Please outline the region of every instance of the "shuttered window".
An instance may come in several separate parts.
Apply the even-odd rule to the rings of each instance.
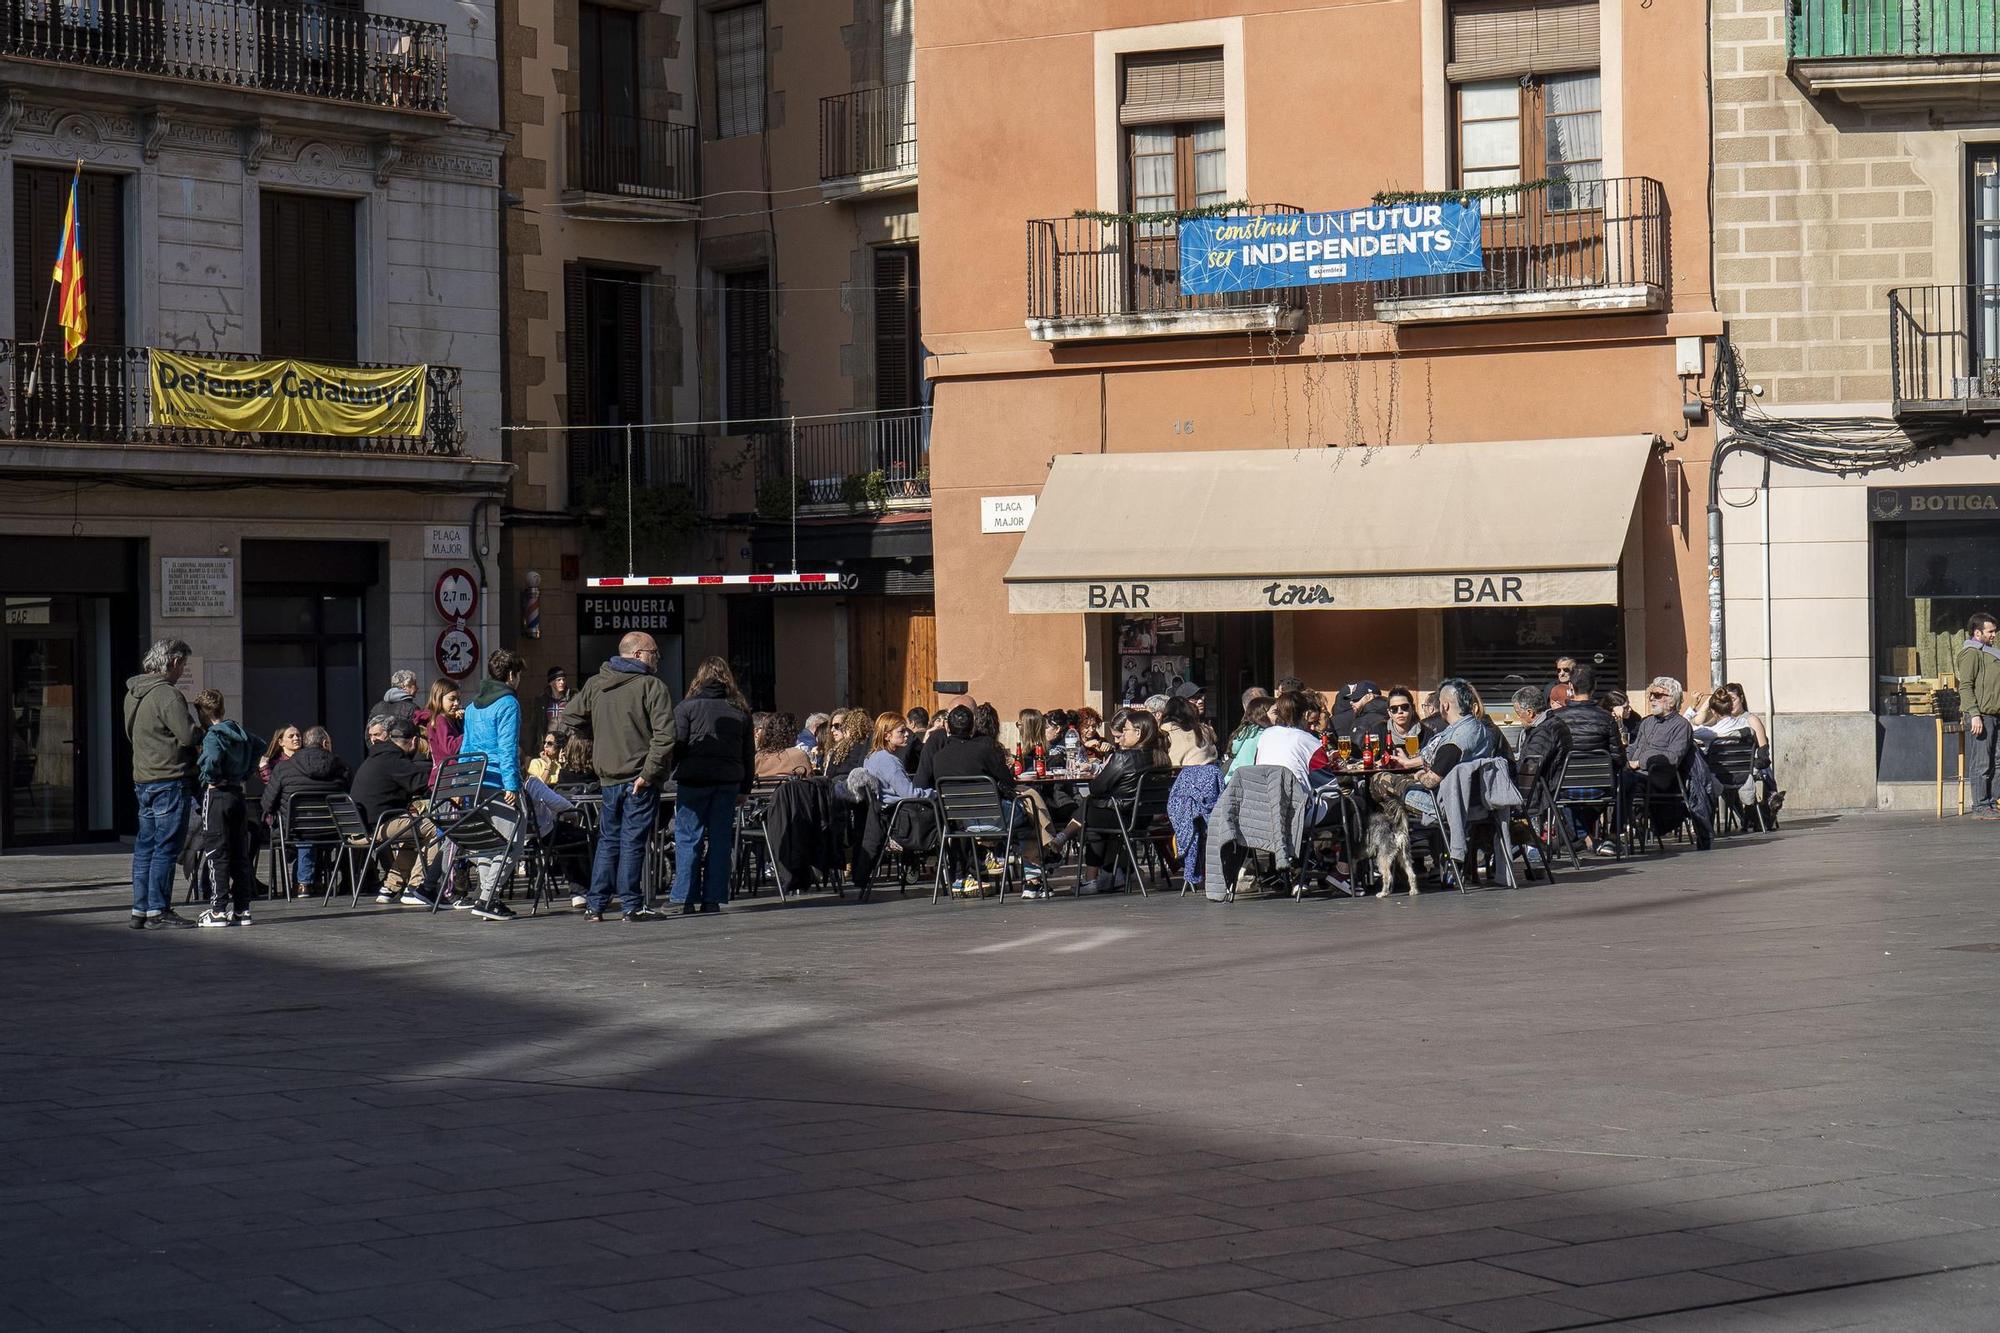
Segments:
[[[260,196],[260,246],[263,353],[333,362],[351,362],[357,358],[356,201],[325,196],[263,191]]]
[[[1223,62],[1220,49],[1140,54],[1125,58],[1119,114],[1121,125],[1146,125],[1219,119],[1224,115]]]
[[[1454,0],[1450,12],[1450,50],[1447,79],[1456,82],[1597,69],[1599,65],[1599,0]]]
[[[734,420],[764,419],[774,414],[775,401],[768,269],[762,268],[725,274],[723,280],[724,416]]]
[[[726,138],[761,132],[764,128],[765,96],[764,7],[759,3],[716,12],[711,18],[716,98],[716,138]]]
[[[885,247],[874,251],[876,408],[889,410],[915,408],[920,405],[921,368],[919,362],[920,303],[917,252],[915,248]]]
[[[14,170],[15,337],[31,343],[46,325],[52,347],[61,348],[61,336],[56,324],[55,289],[51,280],[71,187],[72,171],[67,168],[18,165]],[[125,343],[123,179],[120,175],[88,172],[82,176],[80,198],[87,319],[87,346],[119,346]]]
[[[889,85],[911,82],[913,78],[913,29],[912,0],[881,0],[881,20],[883,59],[882,83]]]

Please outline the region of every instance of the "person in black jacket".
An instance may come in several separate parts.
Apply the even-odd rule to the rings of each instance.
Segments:
[[[1358,749],[1369,735],[1385,741],[1390,733],[1388,702],[1374,682],[1364,680],[1348,686],[1348,703],[1352,715],[1344,733]]]
[[[323,726],[314,726],[305,733],[302,748],[287,762],[276,767],[262,799],[262,810],[266,816],[284,817],[293,794],[345,792],[350,776],[347,765],[333,753],[330,732]],[[299,891],[312,892],[317,876],[317,849],[313,844],[297,844],[295,876]]]
[[[1609,754],[1613,774],[1625,769],[1627,738],[1624,724],[1596,701],[1596,670],[1594,664],[1584,661],[1572,669],[1569,682],[1571,691],[1569,702],[1552,716],[1569,734],[1571,753]],[[1599,856],[1615,856],[1617,850],[1609,840],[1595,837],[1597,812],[1586,806],[1569,807],[1579,832]],[[1576,791],[1574,795],[1609,795],[1601,791]]]
[[[387,739],[373,744],[355,772],[349,790],[367,826],[373,831],[385,814],[392,817],[381,828],[383,842],[390,847],[390,860],[376,903],[431,907],[441,880],[440,865],[442,843],[429,821],[420,821],[410,810],[429,790],[430,762],[416,750],[417,729],[413,721],[398,718],[387,721]],[[421,887],[411,883],[422,851]]]
[[[975,733],[977,717],[974,707],[961,703],[953,706],[945,716],[946,727],[934,744],[927,742],[921,757],[915,781],[916,787],[935,790],[942,779],[962,777],[992,778],[1001,802],[1014,802],[1018,787],[996,738]],[[953,887],[953,897],[976,896],[983,892],[976,872],[967,875],[963,884]],[[1022,818],[1022,809],[1016,804],[1013,815],[1018,824]],[[964,844],[954,844],[954,859],[964,851]],[[954,867],[952,878],[957,881],[958,873]]]
[[[719,913],[728,893],[735,811],[738,797],[751,791],[755,766],[753,731],[749,709],[726,660],[712,655],[699,665],[685,698],[674,708],[674,778],[676,785],[674,828],[676,852],[675,882],[669,899],[685,914]],[[698,888],[695,869],[703,866]]]
[[[1115,854],[1123,860],[1116,805],[1135,799],[1145,774],[1168,765],[1164,741],[1154,716],[1144,708],[1125,708],[1113,717],[1110,732],[1114,750],[1093,778],[1083,817],[1085,879],[1080,887],[1102,893],[1119,892],[1126,884],[1126,865],[1118,863],[1109,874],[1104,869],[1107,859]]]

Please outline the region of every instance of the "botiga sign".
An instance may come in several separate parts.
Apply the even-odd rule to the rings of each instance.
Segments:
[[[380,368],[332,366],[294,359],[240,360],[184,354],[149,348],[152,423],[157,426],[224,432],[359,437],[415,437],[424,432],[427,404],[426,365]]]

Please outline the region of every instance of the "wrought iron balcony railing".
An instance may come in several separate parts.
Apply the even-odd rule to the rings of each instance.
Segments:
[[[760,515],[775,519],[788,515],[794,495],[801,511],[873,513],[891,508],[927,509],[931,506],[928,461],[930,410],[914,409],[906,413],[801,425],[796,428],[796,468],[793,464],[794,438],[786,431],[761,435],[756,446],[757,504]]]
[[[1482,201],[1483,268],[1475,271],[1376,282],[1373,292],[1378,309],[1401,299],[1433,300],[1458,296],[1557,296],[1599,289],[1648,288],[1664,294],[1668,285],[1667,208],[1664,186],[1649,177],[1557,182]]]
[[[1178,227],[1172,222],[1136,222],[1072,217],[1028,221],[1028,316],[1030,320],[1114,320],[1120,317],[1153,317],[1264,306],[1304,309],[1305,299],[1300,288],[1262,289],[1216,294],[1187,294],[1181,290]],[[1298,213],[1303,210],[1289,204],[1251,205],[1245,212],[1254,215]]]
[[[1889,291],[1891,391],[1896,413],[2000,414],[2000,286],[1961,285],[1899,288]]]
[[[38,363],[34,344],[0,340],[0,394],[0,437],[32,441],[154,445],[282,451],[338,452],[455,458],[465,454],[458,367],[428,365],[425,428],[421,436],[328,436],[293,434],[252,434],[152,425],[148,348],[86,345],[74,361],[65,361],[59,339],[45,344]],[[247,354],[204,352],[204,356],[232,360],[264,359]],[[364,368],[392,368],[376,363],[355,363]]]
[[[1790,0],[1788,50],[1794,60],[1858,58],[1941,57],[2000,54],[2000,0]]]
[[[629,433],[620,428],[593,429],[569,433],[569,476],[572,503],[586,501],[607,486],[621,493],[628,475],[640,489],[680,488],[700,515],[708,512],[710,441],[706,435],[634,427]]]
[[[904,83],[821,98],[820,105],[820,179],[829,180],[887,172],[911,172],[917,168],[916,124],[913,83]]]
[[[568,189],[635,199],[688,200],[697,196],[698,130],[696,126],[601,112],[573,111],[565,114],[567,181]]]
[[[285,93],[357,104],[436,113],[447,112],[446,39],[443,25],[281,0],[0,0],[0,54],[208,84]]]

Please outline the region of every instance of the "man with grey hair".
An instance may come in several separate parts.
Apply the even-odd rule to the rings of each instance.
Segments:
[[[1695,739],[1691,723],[1679,713],[1684,693],[1681,683],[1673,678],[1662,676],[1652,679],[1646,690],[1646,715],[1642,717],[1627,753],[1628,768],[1641,773],[1656,760],[1662,761],[1679,772],[1693,752]]]
[[[373,714],[388,718],[414,722],[414,717],[419,705],[415,695],[419,682],[415,672],[405,669],[395,671],[391,674],[390,684],[381,701],[372,710]]]
[[[1511,699],[1513,714],[1524,730],[1515,750],[1516,767],[1522,774],[1532,772],[1539,783],[1552,784],[1558,782],[1571,748],[1571,736],[1550,706],[1549,692],[1540,686],[1529,685],[1516,690]],[[1522,785],[1525,793],[1528,785],[1524,778]]]
[[[153,642],[142,663],[142,672],[129,678],[123,708],[125,733],[132,748],[133,783],[140,816],[132,868],[133,899],[131,925],[135,929],[178,927],[192,928],[194,923],[177,915],[170,906],[174,875],[187,833],[196,739],[187,701],[176,686],[192,653],[188,644],[177,639],[163,639]]]

